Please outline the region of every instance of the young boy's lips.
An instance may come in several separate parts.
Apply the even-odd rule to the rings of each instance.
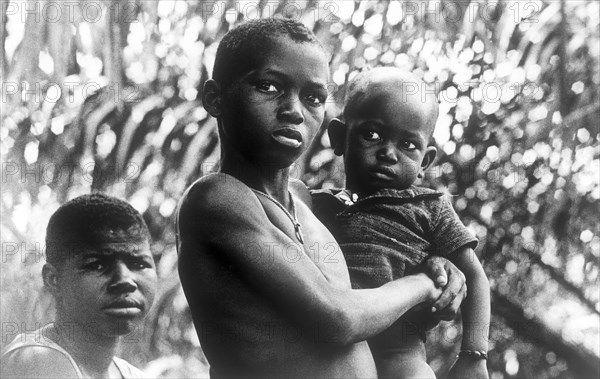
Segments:
[[[278,129],[272,133],[272,138],[279,143],[283,145],[288,147],[297,148],[301,146],[303,142],[303,138],[301,133],[298,130],[288,127]]]
[[[112,316],[119,317],[134,317],[142,313],[143,305],[136,301],[130,300],[119,300],[109,304],[109,305],[103,308],[104,312]]]
[[[107,314],[114,317],[125,318],[135,317],[141,314],[142,312],[143,311],[139,308],[135,307],[127,307],[123,308],[105,308],[104,311]]]

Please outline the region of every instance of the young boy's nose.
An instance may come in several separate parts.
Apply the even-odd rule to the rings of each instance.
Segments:
[[[109,292],[116,293],[126,293],[135,291],[137,289],[137,285],[134,279],[134,275],[124,262],[116,264],[113,270],[112,275],[111,282],[108,288]]]
[[[304,121],[304,118],[301,106],[301,101],[297,95],[290,94],[290,95],[284,97],[281,101],[277,114],[278,120],[298,125]]]
[[[395,147],[390,143],[385,143],[377,152],[377,159],[386,163],[393,164],[397,163],[398,159]]]

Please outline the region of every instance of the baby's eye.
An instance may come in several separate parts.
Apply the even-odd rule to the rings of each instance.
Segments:
[[[278,92],[278,89],[275,84],[272,83],[267,81],[263,81],[255,84],[255,88],[256,87],[258,91],[265,93],[274,93]]]
[[[400,147],[406,150],[412,151],[417,149],[416,145],[413,143],[409,141],[401,141],[400,143]]]
[[[371,142],[375,142],[381,140],[379,133],[373,130],[367,130],[362,133],[363,138],[367,141]]]

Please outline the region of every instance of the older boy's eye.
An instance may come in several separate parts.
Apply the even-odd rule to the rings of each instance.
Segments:
[[[417,148],[415,144],[409,141],[402,141],[400,144],[400,146],[404,149],[411,151],[416,150]]]
[[[274,93],[278,91],[277,87],[276,87],[273,83],[269,82],[264,81],[266,82],[259,82],[255,85],[257,89],[261,92],[266,93]]]
[[[368,130],[363,132],[363,138],[368,141],[372,142],[379,141],[381,138],[379,134],[375,131],[373,130]]]
[[[323,104],[326,100],[327,96],[316,93],[312,93],[314,94],[308,94],[305,98],[307,102],[311,105],[316,106]]]

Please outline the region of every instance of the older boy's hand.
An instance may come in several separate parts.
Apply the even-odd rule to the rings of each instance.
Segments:
[[[432,316],[436,319],[449,321],[454,319],[463,300],[466,296],[466,282],[464,274],[452,263],[448,260],[442,257],[436,256],[428,258],[425,264],[425,273],[439,286],[443,288],[442,294],[432,305]]]

